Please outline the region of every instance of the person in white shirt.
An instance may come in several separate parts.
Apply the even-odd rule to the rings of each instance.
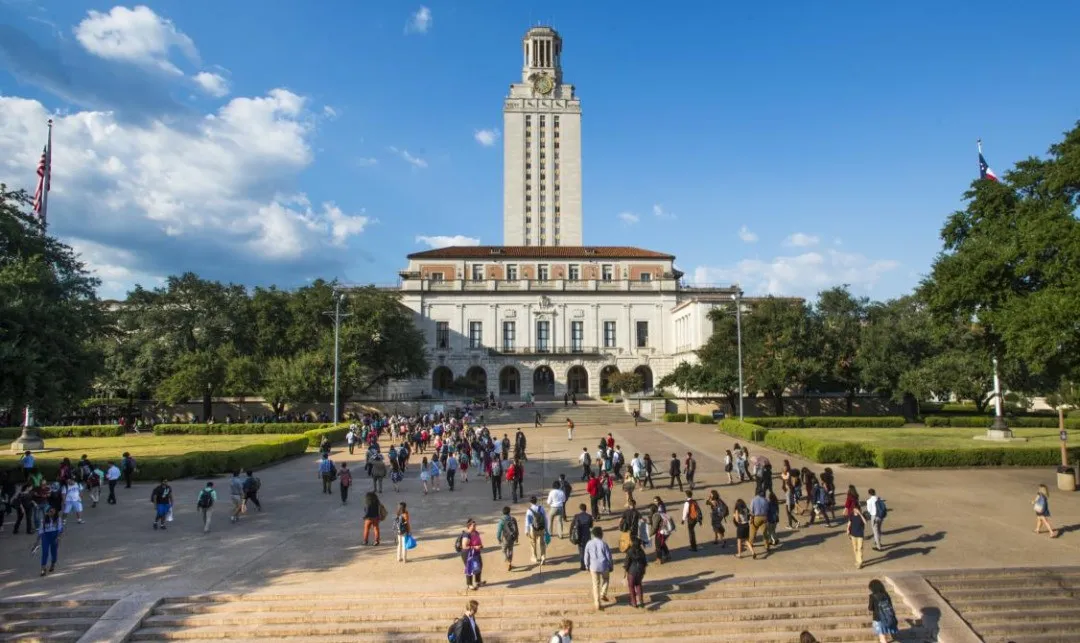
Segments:
[[[115,493],[116,486],[121,476],[121,472],[118,466],[113,461],[109,461],[105,477],[109,488],[109,494],[107,500],[107,504],[117,504]]]
[[[635,453],[630,463],[631,470],[638,489],[644,489],[647,473],[645,464],[639,453]]]
[[[346,439],[350,455],[354,454],[355,445],[357,440],[355,425],[351,425],[346,435]]]
[[[566,495],[561,489],[558,481],[553,483],[553,487],[548,496],[547,500],[550,510],[550,519],[549,530],[554,534],[557,517],[558,519],[558,531],[560,539],[564,538],[565,507]]]
[[[867,512],[870,518],[874,542],[873,550],[880,551],[882,547],[881,542],[881,530],[882,520],[879,509],[879,498],[874,489],[868,489],[869,496],[866,501]]]
[[[589,477],[591,465],[591,458],[588,452],[587,447],[583,447],[581,455],[579,457],[579,463],[582,467],[582,474],[581,481],[587,481]]]
[[[554,633],[549,642],[550,643],[572,643],[572,636],[573,622],[569,619],[565,619],[561,622],[559,630]]]
[[[81,516],[83,508],[81,497],[82,485],[74,479],[69,479],[66,484],[64,490],[64,506],[63,519],[66,521],[68,514],[75,513],[77,519],[77,523],[81,524],[84,522]]]

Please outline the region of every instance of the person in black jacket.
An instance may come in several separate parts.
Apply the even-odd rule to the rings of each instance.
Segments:
[[[669,468],[669,473],[670,477],[669,484],[669,489],[673,488],[674,484],[678,482],[680,491],[683,491],[683,487],[681,463],[676,453],[672,453]]]
[[[478,601],[471,600],[467,602],[464,614],[452,624],[448,632],[448,640],[454,643],[483,643],[483,639],[478,625],[475,619],[478,608]]]
[[[593,517],[588,513],[586,505],[583,503],[579,505],[579,513],[574,516],[570,529],[572,539],[576,537],[576,543],[579,551],[580,570],[586,570],[584,558],[585,547],[590,538],[591,530],[594,524]]]
[[[630,597],[630,607],[645,608],[643,593],[643,580],[648,563],[646,553],[639,538],[636,534],[631,534],[631,544],[624,560],[624,570]]]

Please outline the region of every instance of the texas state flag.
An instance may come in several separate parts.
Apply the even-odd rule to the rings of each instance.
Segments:
[[[981,152],[979,154],[979,161],[980,179],[988,179],[996,182],[1000,180],[989,166]]]

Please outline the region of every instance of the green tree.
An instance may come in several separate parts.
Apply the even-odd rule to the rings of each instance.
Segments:
[[[815,331],[812,315],[804,302],[768,297],[754,304],[751,312],[743,317],[744,372],[747,390],[761,391],[774,400],[777,415],[783,415],[783,395],[789,390],[807,386],[822,370],[817,341],[820,336]]]
[[[819,333],[821,366],[820,385],[825,390],[842,390],[845,394],[846,414],[850,416],[853,411],[853,399],[862,387],[858,358],[861,330],[867,319],[868,297],[856,298],[850,292],[846,284],[819,293],[815,309],[816,329]]]
[[[643,378],[640,374],[632,372],[618,372],[610,375],[608,381],[610,390],[618,393],[627,394],[634,393],[642,391],[644,384]]]
[[[659,383],[661,387],[677,387],[682,393],[686,403],[687,415],[686,421],[689,422],[689,411],[692,394],[705,395],[722,393],[720,389],[714,387],[718,385],[714,380],[712,370],[706,365],[698,363],[681,362],[674,370],[663,377]]]
[[[292,358],[277,357],[270,359],[267,365],[260,392],[275,414],[279,415],[285,412],[290,404],[311,403],[327,399],[332,393],[332,367],[325,355],[318,351],[302,353]]]
[[[1080,123],[1059,143],[1051,146],[1047,159],[1029,158],[1005,174],[1001,182],[975,180],[965,195],[967,206],[949,217],[941,232],[943,248],[921,290],[936,318],[975,320],[986,330],[978,339],[990,355],[1023,364],[1023,369],[1044,380],[1077,379],[1080,369],[1080,334],[1075,323],[1080,316],[1080,223],[1075,216],[1080,184]]]
[[[261,388],[264,376],[262,364],[258,358],[250,355],[237,355],[229,359],[226,365],[226,371],[224,388],[225,392],[239,398],[241,416],[245,415],[245,401],[247,397]]]
[[[859,348],[855,359],[861,387],[872,392],[889,396],[893,401],[905,404],[907,417],[914,417],[918,415],[916,392],[905,387],[912,383],[904,375],[919,368],[927,358],[934,354],[938,347],[933,334],[933,322],[926,305],[914,296],[907,296],[886,302],[869,304],[866,311],[866,323],[861,326],[859,332]]]
[[[45,234],[36,217],[27,213],[31,201],[24,191],[12,192],[0,183],[0,415],[6,413],[10,422],[17,422],[24,406],[33,407],[39,419],[57,416],[89,393],[91,383],[101,365],[101,357],[94,340],[102,331],[105,319],[95,292],[99,282],[90,275],[70,247]]]

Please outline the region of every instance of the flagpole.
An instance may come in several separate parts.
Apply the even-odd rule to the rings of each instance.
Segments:
[[[47,138],[45,172],[42,197],[41,220],[43,231],[47,229],[47,219],[48,195],[51,182],[51,166],[52,138],[53,120],[48,118],[48,133]]]

